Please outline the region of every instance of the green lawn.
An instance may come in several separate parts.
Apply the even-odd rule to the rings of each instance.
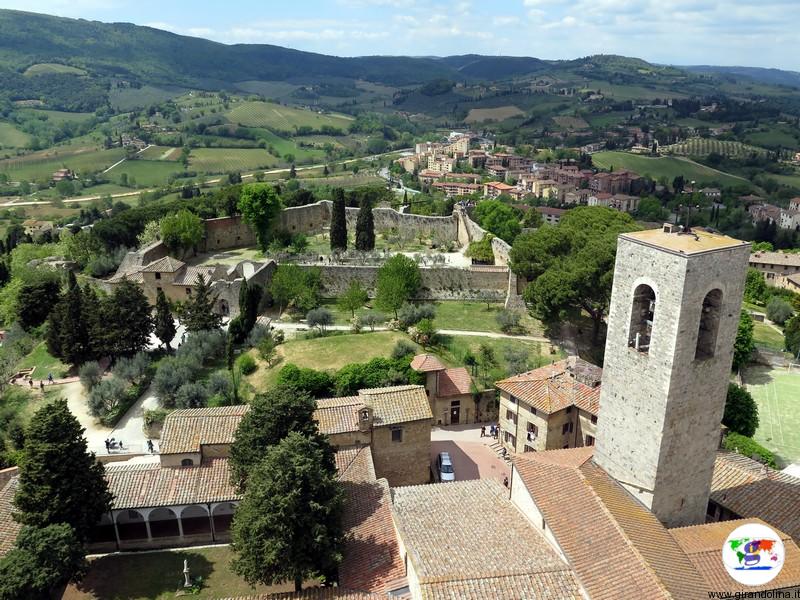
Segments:
[[[33,379],[46,379],[49,373],[53,374],[54,378],[60,378],[65,376],[69,368],[58,359],[50,355],[45,342],[40,342],[33,350],[30,354],[23,358],[17,366],[18,369],[22,369],[34,367],[34,371],[32,375]]]
[[[757,346],[764,347],[771,350],[782,352],[785,346],[785,340],[782,334],[769,325],[756,321],[754,323],[754,340]]]
[[[119,182],[123,173],[126,173],[130,182],[132,177],[138,186],[153,186],[166,184],[168,179],[172,175],[181,176],[184,172],[183,165],[170,161],[148,160],[135,159],[137,160],[127,160],[116,166],[105,174],[110,180]]]
[[[745,384],[758,404],[760,425],[754,436],[755,440],[780,456],[784,461],[793,462],[800,461],[800,372],[796,369],[790,373],[785,369],[772,369],[760,366],[748,367],[744,375]]]
[[[487,309],[486,303],[467,301],[445,301],[436,303],[436,311],[435,326],[439,329],[496,332],[502,332],[496,320],[496,316],[503,308],[502,304],[493,304]],[[542,335],[543,329],[540,322],[525,314],[520,322],[526,331],[526,335]]]
[[[707,183],[716,182],[724,186],[751,185],[746,179],[719,172],[685,158],[667,157],[660,157],[656,158],[614,151],[605,151],[592,154],[593,163],[598,167],[608,169],[612,167],[617,170],[626,169],[643,176],[648,175],[655,179],[665,176],[670,180],[679,175],[683,175],[687,181],[695,180],[699,183]]]
[[[213,547],[146,553],[135,553],[105,556],[92,560],[89,572],[80,584],[68,586],[61,600],[170,600],[176,597],[183,584],[183,561],[187,559],[191,577],[203,577],[203,588],[199,594],[186,597],[205,599],[246,596],[271,592],[293,591],[293,583],[269,587],[261,585],[253,588],[231,571],[230,564],[233,554],[228,546]]]
[[[2,122],[0,125],[0,148],[24,148],[28,146],[32,139],[30,135],[16,128],[16,127],[9,123]]]

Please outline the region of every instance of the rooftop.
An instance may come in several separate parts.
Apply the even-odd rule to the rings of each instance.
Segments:
[[[762,519],[792,537],[796,542],[800,544],[800,478],[770,468],[748,457],[732,452],[719,451],[717,455],[711,489],[711,500],[742,517]]]
[[[13,508],[13,500],[18,484],[18,477],[14,476],[0,487],[0,558],[12,549],[17,536],[22,526],[12,518]]]
[[[496,382],[494,386],[520,399],[540,411],[551,414],[573,405],[594,415],[599,413],[600,385],[602,369],[575,356],[517,375]]]
[[[165,420],[161,437],[161,454],[177,454],[195,452],[200,452],[203,445],[227,444],[232,443],[237,428],[242,417],[250,407],[246,405],[234,406],[177,410],[167,415]]]
[[[413,370],[424,373],[431,371],[436,371],[445,370],[446,366],[442,363],[438,357],[428,354],[420,354],[413,357],[410,365]]]
[[[800,253],[768,252],[755,252],[750,255],[749,262],[752,264],[766,264],[786,266],[800,267]]]
[[[580,598],[579,587],[573,572],[509,499],[507,490],[496,480],[484,479],[443,484],[402,487],[393,489],[395,519],[398,531],[422,587],[422,597],[434,599],[445,598],[473,599],[500,598]]]
[[[437,392],[437,397],[447,397],[464,395],[471,393],[472,378],[466,368],[462,367],[457,367],[444,370],[439,374]]]
[[[144,266],[141,270],[143,272],[155,272],[172,273],[176,272],[185,265],[185,263],[169,256],[167,256],[154,261]]]
[[[514,465],[543,518],[589,596],[593,598],[678,598],[682,600],[706,598],[704,581],[686,555],[678,547],[658,519],[591,460],[592,448],[577,448],[514,456]]]
[[[708,231],[699,227],[692,229],[689,234],[667,233],[662,229],[655,229],[621,234],[620,238],[651,246],[657,247],[678,254],[690,255],[749,245],[749,242],[744,242],[728,236]]]

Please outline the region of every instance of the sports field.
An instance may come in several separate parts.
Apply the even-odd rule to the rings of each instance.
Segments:
[[[787,369],[756,366],[747,369],[744,375],[745,385],[758,404],[760,424],[754,439],[778,455],[787,462],[795,463],[800,462],[800,368],[796,367],[790,373]]]

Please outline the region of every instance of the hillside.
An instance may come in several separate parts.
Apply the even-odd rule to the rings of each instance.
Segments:
[[[689,72],[708,74],[719,76],[724,76],[736,78],[743,77],[765,84],[787,86],[796,88],[800,88],[800,72],[782,70],[771,68],[745,67],[734,66],[730,67],[718,66],[699,65],[681,67]]]

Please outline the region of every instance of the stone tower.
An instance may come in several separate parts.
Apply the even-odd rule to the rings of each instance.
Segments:
[[[668,224],[661,229],[625,234],[619,236],[603,372],[595,461],[643,503],[669,528],[704,523],[728,383],[750,249],[748,243],[700,229],[685,233]]]

